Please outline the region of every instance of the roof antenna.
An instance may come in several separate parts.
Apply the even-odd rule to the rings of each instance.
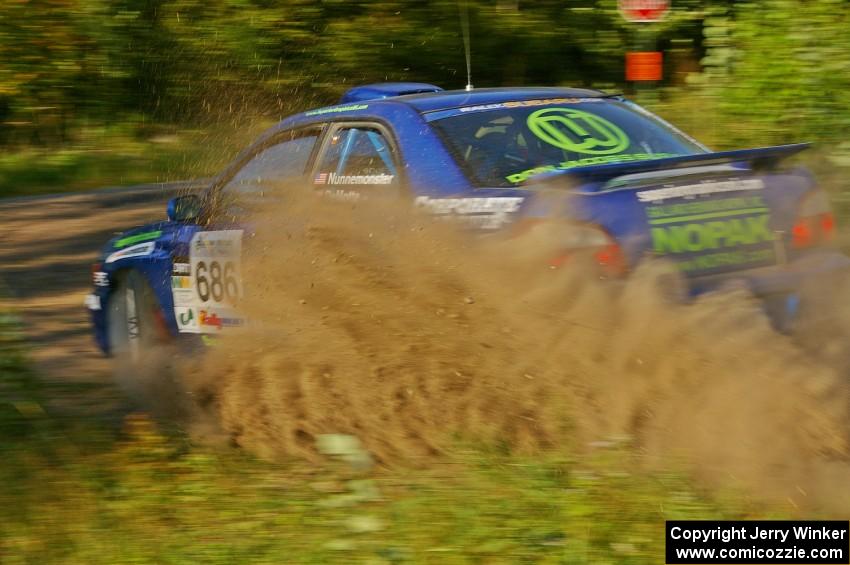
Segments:
[[[458,6],[465,50],[467,77],[467,84],[465,88],[466,91],[472,91],[473,87],[471,79],[471,57],[469,31],[468,5],[466,0],[458,0]]]

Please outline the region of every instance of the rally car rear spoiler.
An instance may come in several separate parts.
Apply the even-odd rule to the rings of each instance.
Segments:
[[[641,161],[581,167],[565,171],[556,176],[565,175],[572,179],[584,182],[604,182],[620,176],[644,172],[672,170],[698,166],[739,164],[754,170],[770,169],[781,161],[810,147],[810,143],[801,143],[777,146],[672,157]]]

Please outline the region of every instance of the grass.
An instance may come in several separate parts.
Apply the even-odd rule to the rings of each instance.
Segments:
[[[423,468],[366,469],[332,458],[320,466],[298,461],[275,464],[257,460],[238,450],[214,450],[193,445],[180,432],[165,432],[142,413],[126,416],[120,431],[89,421],[55,417],[42,408],[50,389],[43,388],[27,362],[26,348],[14,316],[0,314],[0,458],[0,554],[4,563],[316,563],[339,562],[386,563],[663,563],[663,520],[764,517],[764,511],[740,497],[725,500],[706,494],[680,474],[635,472],[635,454],[615,443],[582,457],[555,453],[533,457],[512,456],[499,449],[458,444],[455,452]]]

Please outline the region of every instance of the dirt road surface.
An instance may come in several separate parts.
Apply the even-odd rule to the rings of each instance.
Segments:
[[[38,370],[52,384],[67,389],[61,397],[78,408],[86,410],[102,407],[117,398],[111,382],[109,360],[100,353],[93,342],[88,313],[83,304],[84,297],[90,290],[91,266],[100,247],[116,232],[164,217],[166,200],[178,192],[197,186],[187,183],[171,183],[52,196],[0,200],[0,280],[4,287],[0,300],[5,301],[23,318],[26,333],[32,345],[32,357]]]

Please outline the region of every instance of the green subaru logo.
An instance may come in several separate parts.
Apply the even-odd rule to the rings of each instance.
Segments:
[[[548,108],[533,112],[527,119],[528,128],[539,138],[545,142],[558,148],[577,153],[600,155],[607,155],[621,152],[629,146],[630,142],[624,131],[607,120],[595,114],[571,108]]]

